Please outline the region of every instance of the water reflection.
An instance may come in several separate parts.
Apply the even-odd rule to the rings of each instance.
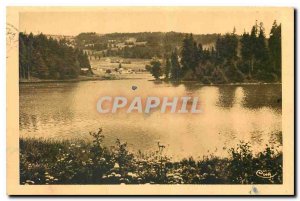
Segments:
[[[101,126],[104,130],[106,144],[111,146],[117,138],[128,142],[129,148],[133,151],[149,151],[157,148],[157,140],[166,145],[168,153],[174,157],[197,156],[201,157],[211,152],[222,157],[227,154],[226,149],[242,140],[252,142],[254,149],[258,151],[264,148],[265,144],[282,144],[281,127],[281,104],[276,100],[281,98],[281,85],[255,85],[235,86],[231,85],[219,86],[205,86],[193,83],[178,84],[166,83],[156,83],[144,79],[138,80],[124,80],[72,83],[25,85],[20,85],[20,136],[25,137],[40,137],[60,139],[80,138],[90,140],[88,132],[96,130]],[[162,114],[158,111],[148,114],[141,114],[135,113],[99,114],[96,110],[96,103],[99,97],[104,95],[133,97],[138,96],[144,97],[151,96],[198,96],[204,113],[198,114]],[[137,90],[132,90],[132,85],[137,86]]]
[[[237,87],[235,86],[226,85],[224,86],[220,86],[219,89],[219,97],[217,105],[224,108],[231,108],[233,105],[234,100],[235,96],[235,91]]]
[[[264,85],[258,85],[260,86],[254,85],[250,85],[244,88],[245,93],[245,97],[244,106],[248,108],[255,109],[257,109],[263,107],[269,107],[276,110],[280,110],[281,112],[281,104],[282,90],[281,85],[271,84],[266,84]]]

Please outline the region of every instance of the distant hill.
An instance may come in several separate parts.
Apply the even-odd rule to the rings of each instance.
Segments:
[[[187,34],[186,33],[172,32],[150,32],[128,33],[120,33],[98,34],[94,32],[88,33],[81,33],[75,37],[75,44],[78,48],[87,50],[91,50],[90,54],[102,56],[120,56],[126,58],[147,58],[158,57],[160,58],[171,53],[175,49],[180,47],[184,38]],[[204,48],[209,48],[213,47],[217,39],[220,34],[195,34],[194,37],[195,41],[202,44]]]

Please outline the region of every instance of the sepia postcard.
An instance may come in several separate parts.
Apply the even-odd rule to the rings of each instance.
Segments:
[[[6,33],[7,87],[7,194],[12,195],[294,195],[294,8],[275,7],[7,7]]]

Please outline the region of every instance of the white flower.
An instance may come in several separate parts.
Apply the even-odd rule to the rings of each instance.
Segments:
[[[127,175],[134,178],[138,177],[137,174],[130,172],[129,171]]]
[[[115,169],[119,169],[119,167],[120,167],[118,163],[115,163],[114,167]]]

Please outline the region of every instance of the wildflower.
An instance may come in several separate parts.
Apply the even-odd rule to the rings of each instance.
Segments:
[[[29,184],[29,183],[34,184],[35,182],[30,180],[26,180],[26,183]]]
[[[128,174],[127,175],[131,177],[136,178],[138,175],[136,173],[128,172]]]
[[[118,163],[115,163],[114,165],[114,169],[119,169],[119,167],[120,167]]]
[[[176,176],[176,175],[172,178],[180,180],[182,179],[180,176]]]

